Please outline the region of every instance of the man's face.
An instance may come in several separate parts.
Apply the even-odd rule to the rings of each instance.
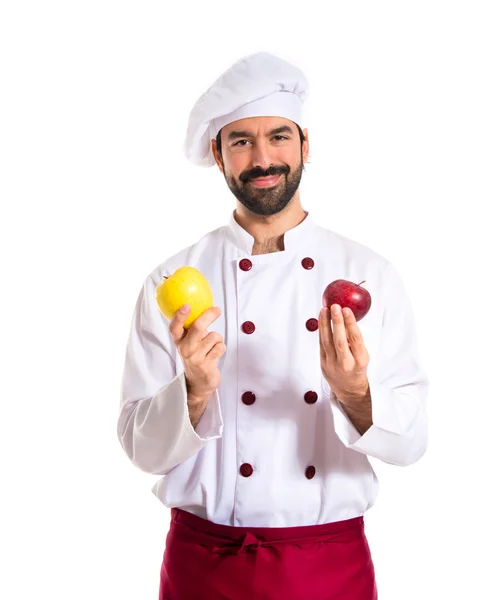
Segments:
[[[300,184],[305,156],[307,156],[308,142],[304,142],[302,150],[299,133],[296,124],[289,120],[276,117],[251,117],[228,124],[221,130],[222,156],[215,152],[215,142],[213,142],[214,155],[230,189],[238,200],[250,211],[258,215],[273,215],[279,213],[289,204]]]

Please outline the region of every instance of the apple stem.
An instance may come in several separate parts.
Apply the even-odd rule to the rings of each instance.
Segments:
[[[363,284],[361,283],[365,283],[366,280],[363,280],[362,282],[358,284],[359,286]]]

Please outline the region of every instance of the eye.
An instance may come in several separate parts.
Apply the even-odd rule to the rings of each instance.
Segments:
[[[242,142],[245,143],[249,141],[247,140],[240,140],[231,145],[236,146],[242,146]]]
[[[276,139],[280,141],[283,140],[287,140],[288,138],[286,136],[278,135],[273,139]]]

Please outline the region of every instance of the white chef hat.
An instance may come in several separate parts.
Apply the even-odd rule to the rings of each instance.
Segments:
[[[302,104],[308,96],[308,82],[300,69],[277,57],[267,53],[261,52],[242,58],[221,75],[197,101],[190,114],[184,148],[185,155],[193,164],[210,167],[215,164],[211,148],[211,140],[215,138],[220,129],[231,122],[248,117],[267,116],[275,116],[289,119],[302,127]]]

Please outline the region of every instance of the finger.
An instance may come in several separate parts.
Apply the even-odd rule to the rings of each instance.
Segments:
[[[202,340],[209,335],[207,328],[220,316],[221,312],[218,307],[211,307],[203,312],[190,326],[187,331],[187,335],[182,341],[180,345],[180,351],[183,356],[187,358],[197,352]]]
[[[206,337],[202,339],[195,349],[194,354],[190,357],[196,362],[203,362],[206,358],[209,353],[214,347],[214,346],[223,342],[223,338],[219,333],[215,332],[210,332]]]
[[[182,312],[182,307],[178,309],[170,322],[170,331],[176,345],[178,346],[189,337],[188,342],[193,351],[196,346],[208,333],[206,329],[220,314],[220,309],[217,307],[212,307],[208,309],[186,329],[184,325],[191,312],[191,306],[189,305],[189,311],[186,313]]]
[[[330,316],[329,308],[323,307],[320,312],[319,317],[319,341],[321,360],[330,360],[336,358],[332,336]]]
[[[355,318],[353,311],[349,308],[342,309],[348,338],[348,343],[350,347],[351,351],[355,358],[359,357],[366,353],[366,350],[362,334]]]
[[[212,307],[205,310],[191,325],[188,330],[188,341],[191,345],[198,344],[202,339],[208,335],[208,328],[221,314],[220,308],[216,307]]]
[[[211,359],[212,360],[217,360],[221,358],[225,353],[227,347],[226,346],[223,342],[218,342],[220,343],[215,344],[208,354],[207,353],[207,358]]]
[[[190,313],[190,308],[186,313],[182,312],[182,306],[176,312],[172,319],[170,320],[169,329],[173,339],[177,346],[185,336],[188,331],[182,326],[187,319]]]
[[[337,304],[331,305],[331,316],[333,328],[333,343],[336,353],[337,359],[341,361],[346,358],[351,354],[347,339],[347,335],[345,323],[341,310],[341,306]]]
[[[318,324],[319,324],[318,331],[319,346],[320,354],[320,359],[323,363],[326,359],[326,353],[322,339],[323,324],[324,314],[324,306],[320,311],[319,315]]]

